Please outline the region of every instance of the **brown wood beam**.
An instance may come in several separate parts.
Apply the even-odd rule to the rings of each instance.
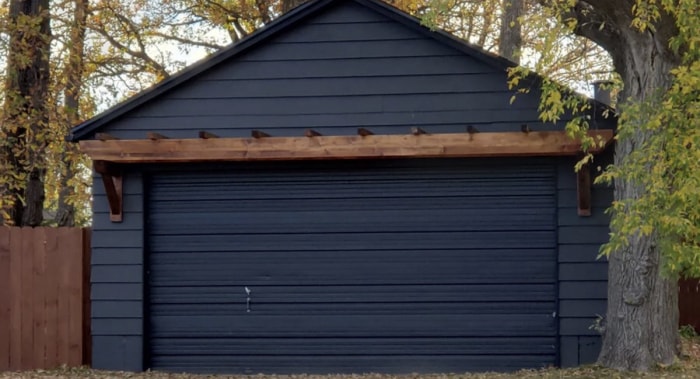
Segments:
[[[118,165],[102,160],[94,160],[93,164],[95,172],[99,173],[102,179],[110,208],[110,220],[113,222],[123,222],[123,178],[122,171]]]
[[[198,137],[202,139],[208,139],[219,138],[219,136],[215,134],[205,131],[201,131],[198,133]]]
[[[574,156],[581,153],[580,143],[568,137],[564,131],[523,133],[518,131],[499,133],[471,133],[408,135],[386,135],[295,137],[192,139],[144,140],[120,140],[108,141],[88,140],[80,141],[81,150],[93,159],[121,163],[160,163],[307,160],[402,158],[439,158],[550,156]],[[614,138],[612,130],[589,131],[591,136],[604,143],[591,151],[595,154]]]
[[[591,216],[592,212],[592,205],[591,184],[592,186],[590,167],[588,164],[584,164],[577,173],[577,200],[578,216]]]

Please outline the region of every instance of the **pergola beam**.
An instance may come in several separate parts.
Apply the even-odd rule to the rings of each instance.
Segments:
[[[335,136],[243,138],[131,140],[80,140],[81,150],[93,159],[123,164],[150,163],[229,162],[238,161],[322,160],[397,158],[442,158],[553,156],[573,156],[581,153],[581,146],[579,142],[568,137],[564,131],[543,132],[464,133],[446,134]],[[613,130],[596,130],[588,133],[600,143],[591,152],[595,153],[603,149],[613,138]]]

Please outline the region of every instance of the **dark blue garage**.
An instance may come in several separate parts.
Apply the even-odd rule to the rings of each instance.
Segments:
[[[236,45],[79,126],[70,134],[95,163],[92,287],[93,366],[100,369],[238,373],[455,372],[569,366],[595,361],[600,337],[590,327],[605,310],[607,264],[596,259],[598,248],[607,238],[608,220],[603,211],[613,198],[610,189],[591,186],[592,167],[573,172],[580,146],[562,132],[565,121],[550,125],[538,121],[537,77],[527,84],[533,88],[511,105],[506,70],[514,64],[444,34],[426,29],[410,16],[376,0],[317,0],[300,7]],[[604,106],[592,100],[592,134],[610,141],[615,121],[603,118]],[[596,164],[609,159],[609,149],[598,149]]]

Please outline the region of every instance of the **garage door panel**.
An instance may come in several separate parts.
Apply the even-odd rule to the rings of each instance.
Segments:
[[[423,198],[434,190],[435,182],[414,183],[398,183],[392,182],[383,183],[367,183],[353,184],[352,188],[348,188],[347,183],[331,186],[324,183],[319,183],[312,186],[298,186],[291,183],[285,183],[285,199],[292,199],[300,201],[307,199],[349,199],[354,200],[368,198]],[[186,186],[180,191],[175,188],[170,188],[168,196],[156,196],[153,200],[157,202],[172,201],[187,196],[191,197],[193,201],[202,200],[224,200],[233,198],[243,200],[275,200],[280,199],[280,191],[260,186],[242,186],[236,185],[236,178],[231,178],[231,183],[215,190],[200,189],[197,193],[192,193]],[[461,197],[477,197],[486,196],[513,195],[506,182],[493,182],[489,183],[479,182],[471,183],[467,181],[450,183],[450,186],[441,188],[440,196]],[[526,182],[519,185],[518,196],[536,195],[541,194],[541,187],[550,183]]]
[[[529,355],[469,355],[465,356],[449,355],[431,355],[418,357],[411,355],[332,356],[233,356],[224,358],[217,356],[184,356],[158,356],[153,359],[153,364],[158,367],[169,367],[172,372],[226,373],[237,372],[249,374],[282,372],[292,374],[304,374],[311,370],[327,373],[356,373],[360,372],[407,373],[464,372],[464,367],[470,367],[474,371],[490,371],[496,369],[500,371],[512,371],[524,368],[537,368],[555,365],[556,361],[553,355]]]
[[[556,179],[554,166],[540,163],[451,160],[353,162],[241,165],[216,171],[156,174],[149,180],[148,249],[149,348],[152,368],[174,371],[308,373],[357,372],[434,372],[541,367],[556,363]]]
[[[376,302],[385,303],[392,302],[441,303],[477,302],[492,303],[525,301],[532,302],[549,302],[555,299],[556,289],[554,284],[521,284],[514,286],[507,284],[485,285],[481,283],[476,285],[434,285],[366,286],[359,292],[357,286],[317,286],[279,285],[273,286],[269,285],[254,287],[255,302],[280,303],[285,301],[292,302],[296,299],[305,303]],[[226,303],[230,301],[245,301],[241,286],[189,286],[175,285],[171,287],[151,286],[151,312],[159,312],[157,305],[168,304],[207,304]]]
[[[505,232],[474,232],[424,233],[420,232],[390,233],[351,232],[339,233],[275,234],[277,233],[209,235],[204,235],[199,238],[194,238],[190,235],[173,235],[161,240],[152,240],[153,244],[157,251],[188,252],[198,249],[205,251],[234,251],[238,250],[255,251],[265,251],[286,249],[292,251],[327,250],[329,244],[346,250],[377,249],[395,250],[428,249],[453,249],[466,247],[474,249],[487,248],[501,249],[522,247],[539,248],[556,248],[555,237],[550,231],[532,231],[528,232],[509,231]]]
[[[453,159],[439,160],[374,160],[322,162],[276,162],[233,166],[229,165],[221,165],[217,167],[210,165],[202,165],[199,170],[187,170],[175,169],[160,176],[153,184],[153,188],[172,188],[195,184],[200,188],[220,188],[220,184],[228,184],[233,177],[243,185],[291,183],[310,183],[322,182],[330,184],[351,182],[356,183],[417,183],[438,181],[448,183],[469,180],[480,182],[507,181],[521,181],[526,178],[530,181],[540,180],[545,181],[555,176],[555,171],[548,168],[542,169],[548,164],[544,162],[528,161],[480,160],[461,160]],[[294,176],[288,175],[293,171]],[[343,175],[337,176],[340,171]]]
[[[217,252],[199,251],[195,252],[189,251],[183,252],[163,251],[151,253],[149,259],[152,264],[163,265],[175,264],[191,266],[215,260],[223,265],[227,264],[250,263],[265,261],[274,261],[280,263],[292,263],[306,260],[312,262],[333,262],[339,259],[347,259],[348,254],[359,261],[372,259],[378,261],[396,262],[398,260],[409,262],[447,261],[465,261],[477,263],[493,263],[494,256],[498,256],[501,260],[514,261],[534,261],[549,262],[557,256],[553,250],[544,248],[535,249],[523,248],[499,249],[471,249],[460,248],[439,250],[435,249],[389,250],[353,250],[279,251],[267,251],[263,254],[257,251],[223,251]]]
[[[357,355],[360,348],[363,355],[460,355],[464,354],[497,355],[542,355],[553,354],[555,347],[555,337],[525,338],[514,337],[464,338],[459,337],[449,338],[422,338],[418,337],[390,338],[375,337],[370,339],[358,338],[330,338],[313,340],[304,338],[233,338],[220,337],[213,341],[205,338],[162,338],[152,347],[152,351],[159,355],[211,355],[216,356],[239,355],[249,356],[264,355],[274,352],[280,354],[313,355],[317,356],[346,354],[347,355]]]
[[[463,302],[443,303],[431,301],[380,302],[376,301],[357,302],[345,301],[309,302],[302,299],[291,299],[287,301],[271,302],[258,300],[250,304],[250,309],[258,315],[272,316],[287,315],[379,315],[412,313],[424,315],[437,314],[512,314],[516,315],[525,314],[548,314],[553,306],[553,302],[505,302],[501,303],[487,302],[481,302],[467,303]],[[154,304],[151,313],[155,316],[174,314],[182,316],[193,315],[227,316],[247,312],[248,304],[245,299],[241,300],[236,299],[225,303],[171,304]]]
[[[446,209],[465,210],[519,209],[538,210],[551,213],[556,206],[555,201],[551,194],[541,195],[542,194],[523,196],[519,195],[495,196],[488,195],[467,197],[441,195],[429,192],[419,197],[407,197],[365,198],[355,199],[343,198],[331,199],[317,198],[300,200],[294,199],[279,198],[272,201],[261,199],[256,200],[232,198],[216,200],[196,200],[189,198],[184,202],[177,198],[167,201],[161,201],[149,200],[153,206],[159,209],[159,214],[166,215],[179,214],[183,212],[195,212],[202,209],[207,209],[207,213],[215,217],[221,213],[254,212],[276,212],[280,211],[297,212],[303,212],[312,209],[332,209],[337,211],[348,210],[366,210],[371,211],[380,210],[410,210],[418,208],[427,211],[434,210],[441,211]]]
[[[398,267],[392,262],[372,260],[361,262],[341,259],[337,262],[315,262],[312,269],[305,263],[289,263],[282,265],[272,265],[268,262],[250,263],[236,263],[232,267],[204,265],[191,265],[184,271],[180,265],[164,265],[151,276],[154,285],[171,283],[183,285],[228,285],[251,286],[264,283],[293,284],[344,284],[358,282],[365,284],[414,283],[436,284],[447,283],[540,283],[549,281],[557,264],[553,262],[512,262],[504,261],[488,264],[477,262],[447,262],[441,263],[405,262]]]
[[[439,212],[430,212],[421,209],[412,211],[378,210],[367,210],[363,211],[349,210],[341,211],[335,210],[307,212],[276,211],[272,212],[241,212],[214,214],[199,212],[189,214],[188,220],[174,222],[170,213],[150,217],[150,226],[158,231],[156,235],[177,235],[190,232],[194,221],[203,234],[214,235],[228,233],[244,234],[249,233],[264,233],[283,229],[286,233],[334,233],[346,231],[361,232],[444,232],[546,230],[550,225],[555,214],[552,210],[530,209],[518,209],[508,212],[501,210],[460,210],[450,209]]]
[[[211,337],[231,336],[244,337],[266,337],[273,336],[319,338],[336,337],[398,337],[405,336],[438,337],[511,336],[553,336],[555,332],[555,320],[552,314],[491,314],[479,315],[469,314],[425,315],[421,314],[371,315],[317,315],[313,314],[272,316],[258,314],[254,311],[249,313],[242,312],[233,315],[221,316],[188,315],[184,316],[159,316],[159,323],[151,328],[152,336]]]

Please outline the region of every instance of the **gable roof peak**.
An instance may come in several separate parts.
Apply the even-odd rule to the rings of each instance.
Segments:
[[[513,62],[484,50],[441,30],[433,30],[421,24],[420,20],[380,0],[311,0],[291,10],[240,41],[212,54],[142,92],[118,104],[73,128],[67,137],[68,141],[75,142],[89,137],[106,125],[131,111],[190,80],[204,72],[247,51],[253,47],[277,35],[298,23],[334,5],[352,2],[379,13],[386,17],[436,40],[480,61],[495,68],[504,70],[517,65]]]

